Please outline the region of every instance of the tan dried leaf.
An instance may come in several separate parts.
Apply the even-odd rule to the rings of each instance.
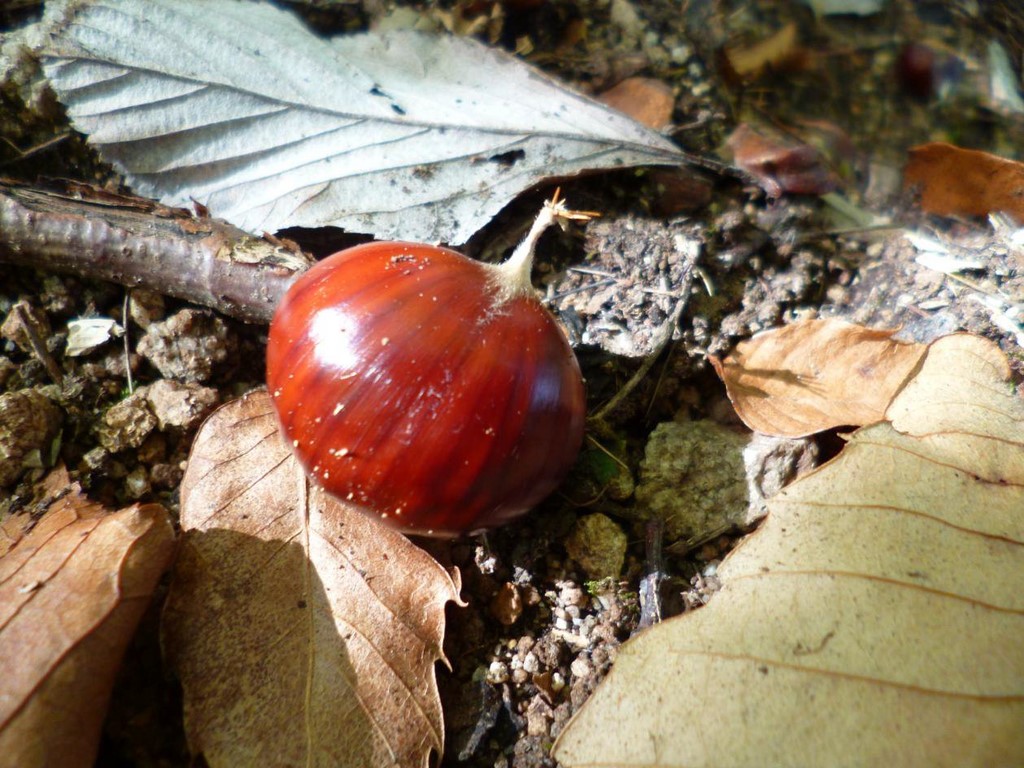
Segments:
[[[919,372],[893,405],[902,423],[915,423],[921,434],[904,434],[882,422],[857,431],[838,458],[798,481],[770,502],[766,524],[726,558],[719,571],[725,586],[706,608],[669,621],[624,646],[611,674],[559,738],[554,756],[569,768],[586,765],[619,766],[803,765],[968,767],[1024,765],[1024,591],[1024,403],[1012,395],[1002,354],[989,341],[956,335],[932,344]]]
[[[675,103],[675,96],[671,87],[663,81],[655,78],[641,77],[629,77],[599,95],[599,101],[627,115],[640,123],[656,130],[661,130],[670,125]]]
[[[1017,161],[941,142],[934,142],[910,148],[908,162],[904,170],[904,186],[920,188],[920,205],[926,212],[942,216],[985,216],[995,213],[1004,213],[1011,216],[1020,224],[1024,224],[1024,164]]]
[[[33,528],[23,525],[7,528],[0,565],[0,764],[20,768],[93,766],[107,705],[120,662],[159,577],[172,558],[174,535],[166,511],[157,504],[135,505],[115,513],[87,500],[61,469],[51,474],[66,491],[55,499]]]
[[[766,38],[746,47],[728,47],[723,51],[725,59],[737,77],[743,79],[755,77],[768,67],[784,65],[787,61],[797,58],[799,54],[799,33],[796,23],[790,22]]]
[[[753,430],[766,434],[788,437],[801,437],[838,426],[860,426],[881,420],[893,397],[914,369],[926,349],[924,345],[895,341],[891,331],[871,329],[832,319],[803,321],[762,333],[741,344],[723,361],[712,361],[740,418]]]
[[[443,749],[443,724],[433,665],[442,657],[445,603],[458,600],[458,582],[430,557],[400,534],[312,488],[280,436],[267,392],[261,391],[227,404],[212,415],[197,436],[181,490],[183,541],[164,618],[165,647],[184,687],[186,730],[191,749],[211,766],[280,765],[426,766],[432,750]]]

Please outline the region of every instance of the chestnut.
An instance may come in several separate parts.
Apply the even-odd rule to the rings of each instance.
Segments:
[[[296,280],[278,307],[270,327],[267,355],[267,384],[283,433],[306,471],[329,493],[373,513],[406,532],[448,536],[494,527],[530,510],[556,487],[572,465],[581,445],[585,416],[584,386],[578,363],[559,325],[538,300],[529,278],[534,244],[546,227],[564,218],[589,218],[549,202],[526,238],[504,265],[483,264],[447,248],[404,242],[375,242],[346,249],[322,260]]]

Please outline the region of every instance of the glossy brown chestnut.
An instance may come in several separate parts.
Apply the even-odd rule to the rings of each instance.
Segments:
[[[327,257],[298,279],[278,308],[270,329],[267,365],[268,386],[284,433],[304,467],[325,489],[340,499],[353,501],[403,530],[438,535],[452,535],[496,526],[532,508],[554,489],[571,466],[581,445],[585,414],[584,391],[579,366],[559,326],[530,291],[516,286],[509,270],[477,262],[451,250],[412,243],[382,242],[358,246]]]

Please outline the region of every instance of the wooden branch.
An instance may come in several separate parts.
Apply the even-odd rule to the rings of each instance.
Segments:
[[[141,287],[213,308],[222,313],[248,322],[267,323],[291,282],[313,262],[309,256],[283,242],[254,237],[222,221],[163,206],[150,200],[117,194],[74,182],[64,182],[53,188],[43,189],[0,180],[0,263],[9,263],[115,282],[129,287]]]

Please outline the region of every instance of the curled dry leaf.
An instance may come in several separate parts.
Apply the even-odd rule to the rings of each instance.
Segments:
[[[919,188],[921,206],[926,212],[942,216],[985,216],[996,213],[1011,215],[1020,224],[1024,224],[1024,164],[977,150],[972,150],[941,142],[933,142],[910,149],[908,163],[904,170],[904,186]]]
[[[992,343],[975,337],[955,336],[932,344],[918,374],[894,402],[895,424],[879,423],[857,431],[838,458],[798,481],[770,502],[767,523],[725,559],[719,571],[725,586],[705,609],[668,621],[623,647],[612,673],[558,739],[554,756],[566,765],[705,766],[715,765],[986,766],[1024,764],[1024,596],[1019,585],[1024,566],[1024,405],[1006,381],[1007,364]],[[916,434],[901,434],[900,423],[914,424]]]
[[[281,437],[265,390],[227,404],[211,416],[196,438],[181,489],[183,540],[164,617],[165,648],[184,688],[186,732],[191,749],[211,766],[290,765],[426,766],[431,752],[442,748],[443,726],[433,666],[442,656],[445,603],[458,600],[458,584],[435,561],[401,535],[312,488]]]
[[[860,426],[881,420],[894,396],[917,365],[925,350],[925,345],[895,341],[892,331],[871,329],[832,319],[801,321],[785,327],[764,332],[741,344],[724,360],[711,360],[726,386],[728,395],[740,417],[749,428],[761,433],[786,437],[801,437],[839,426]]]
[[[735,129],[726,142],[736,166],[752,175],[770,198],[779,198],[783,193],[823,195],[836,189],[840,184],[840,179],[830,166],[830,160],[817,148],[809,143],[803,143],[765,128],[756,129],[743,122]],[[835,135],[827,136],[822,125],[807,127],[833,141],[838,140]]]
[[[0,764],[20,768],[93,766],[108,702],[120,661],[161,574],[173,555],[174,534],[167,513],[159,504],[137,505],[115,512],[87,500],[63,470],[56,470],[45,483],[53,502],[31,530],[22,517],[19,525],[7,526],[0,540]]]

